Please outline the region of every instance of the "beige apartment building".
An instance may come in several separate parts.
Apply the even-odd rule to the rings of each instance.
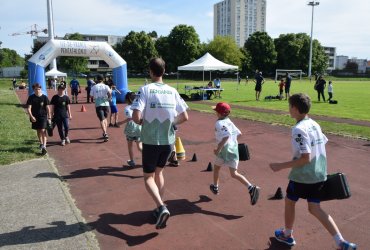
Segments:
[[[250,35],[257,31],[262,31],[262,32],[266,30],[266,0],[225,0],[215,4],[214,7],[214,36],[220,35],[221,36],[230,36],[234,38],[238,46],[242,47]]]

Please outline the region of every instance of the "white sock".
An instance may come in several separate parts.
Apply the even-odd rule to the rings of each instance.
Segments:
[[[293,232],[293,230],[291,229],[284,229],[284,235],[287,236],[291,236]]]
[[[337,234],[333,236],[333,237],[337,246],[338,246],[342,245],[340,244],[345,241],[340,233]]]

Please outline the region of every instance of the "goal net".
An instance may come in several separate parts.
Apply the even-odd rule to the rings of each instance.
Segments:
[[[282,78],[280,77],[285,77],[287,73],[293,77],[296,78],[300,77],[299,78],[301,81],[302,77],[302,70],[286,69],[276,69],[275,80],[275,84],[277,81],[278,80]]]

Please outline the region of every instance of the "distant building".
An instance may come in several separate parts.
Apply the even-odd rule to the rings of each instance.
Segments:
[[[343,70],[345,68],[349,58],[348,56],[340,55],[338,56],[336,56],[336,60],[335,67],[336,70]]]
[[[328,66],[327,70],[330,71],[334,70],[336,65],[336,48],[334,47],[327,47],[323,46],[325,53],[328,57]]]
[[[113,46],[117,44],[122,42],[124,38],[123,36],[107,35],[82,34],[79,35],[82,35],[84,41],[93,41],[106,42],[110,45]],[[105,72],[110,71],[112,70],[106,62],[99,57],[89,57],[88,59],[88,63],[87,67],[90,71]],[[49,37],[40,37],[38,36],[35,40],[34,38],[34,43],[37,41],[41,42],[45,42],[49,41]],[[61,40],[65,38],[63,37],[57,37],[54,39],[58,39]],[[68,33],[64,36],[67,36],[72,35]]]
[[[8,77],[6,78],[20,77],[21,75],[21,71],[25,68],[22,66],[15,66],[13,67],[6,67],[0,68],[0,77]]]
[[[235,41],[239,47],[244,46],[245,41],[248,39],[250,35],[257,31],[262,31],[262,32],[266,30],[266,0],[225,0],[215,4],[214,7],[214,36],[220,35],[221,36],[230,36],[235,39]]]

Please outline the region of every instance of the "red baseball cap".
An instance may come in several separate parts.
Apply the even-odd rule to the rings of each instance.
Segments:
[[[224,102],[219,102],[221,103],[217,103],[217,105],[212,107],[212,109],[219,113],[219,114],[224,115],[228,115],[231,110],[231,109],[230,105]]]

